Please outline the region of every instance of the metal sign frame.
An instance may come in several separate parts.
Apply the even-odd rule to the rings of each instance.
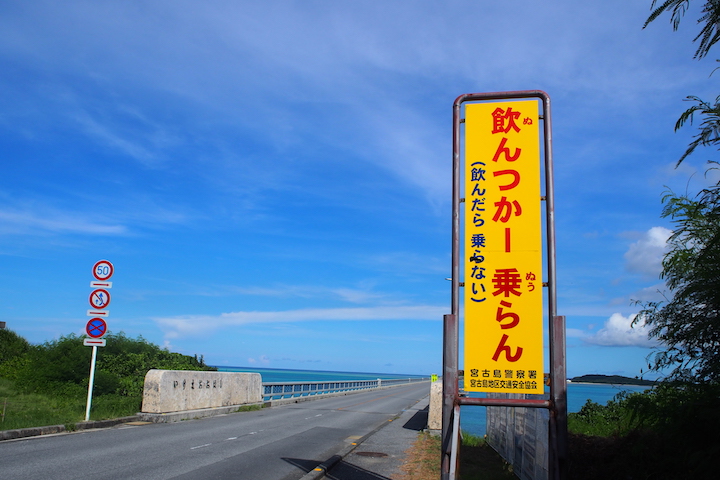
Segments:
[[[567,395],[564,317],[557,315],[556,294],[557,290],[556,271],[552,145],[550,98],[545,92],[538,90],[466,94],[458,96],[453,106],[452,231],[452,265],[451,314],[444,316],[443,355],[443,394],[441,476],[442,480],[454,480],[457,475],[460,405],[546,408],[550,411],[548,449],[549,455],[548,476],[554,480],[565,478],[567,453]],[[461,168],[462,122],[463,104],[467,102],[486,102],[516,99],[539,99],[542,105],[540,119],[543,123],[544,186],[546,241],[546,274],[549,338],[550,400],[472,398],[460,395],[458,384],[459,376],[458,366],[460,303],[460,287],[464,285],[460,276],[460,241]]]

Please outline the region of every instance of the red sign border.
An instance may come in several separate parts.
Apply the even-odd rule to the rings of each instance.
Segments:
[[[89,296],[89,302],[90,306],[96,309],[101,310],[106,308],[109,306],[111,299],[110,293],[105,289],[94,289]],[[100,307],[96,306],[92,301],[92,296],[97,292],[104,292],[107,296],[107,302],[104,306]]]
[[[92,271],[93,277],[99,281],[106,281],[110,279],[114,273],[114,268],[113,264],[109,261],[105,260],[100,260],[94,264]],[[101,277],[96,274],[97,267],[102,264],[108,264],[110,272],[107,277]]]
[[[107,324],[104,319],[98,317],[94,318],[93,318],[87,322],[86,327],[86,334],[92,338],[97,339],[103,337],[107,332]],[[102,322],[104,329],[103,333],[100,335],[95,335],[90,332],[90,324],[96,320]]]

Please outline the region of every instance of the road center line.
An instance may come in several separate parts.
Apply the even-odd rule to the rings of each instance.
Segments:
[[[388,398],[399,395],[402,393],[406,393],[404,392],[400,392],[398,393],[389,395],[370,400],[351,405],[345,406],[347,407],[343,407],[336,409],[339,411],[356,406],[364,404],[369,403],[383,399]]]

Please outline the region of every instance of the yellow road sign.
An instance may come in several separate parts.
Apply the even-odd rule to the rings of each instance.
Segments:
[[[543,333],[542,252],[540,170],[540,137],[538,103],[534,100],[510,101],[467,104],[465,108],[465,157],[464,180],[465,198],[464,231],[462,239],[464,282],[465,389],[469,391],[525,393],[543,393]]]

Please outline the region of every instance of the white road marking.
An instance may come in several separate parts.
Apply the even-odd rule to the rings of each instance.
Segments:
[[[191,447],[191,450],[207,447],[213,444],[203,444],[205,445],[194,446],[196,447]]]

